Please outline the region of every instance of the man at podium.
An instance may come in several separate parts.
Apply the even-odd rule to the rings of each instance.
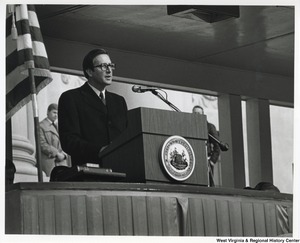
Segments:
[[[115,64],[111,62],[110,56],[106,50],[102,49],[94,49],[85,56],[82,65],[84,74],[87,79],[85,84],[78,88],[66,91],[60,96],[58,108],[59,133],[63,150],[71,156],[72,166],[88,163],[99,163],[98,153],[105,148],[114,139],[126,129],[127,125],[127,105],[125,99],[121,96],[106,90],[106,87],[112,83],[113,71],[115,68]]]

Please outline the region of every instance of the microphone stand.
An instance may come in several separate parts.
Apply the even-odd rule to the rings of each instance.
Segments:
[[[178,112],[181,112],[181,110],[165,98],[158,92],[156,90],[152,90],[151,92],[163,101],[173,109]],[[219,145],[221,150],[223,151],[227,151],[229,148],[229,146],[226,142],[225,144],[223,143],[214,136],[208,133],[208,136],[212,139]]]
[[[160,93],[155,90],[152,90],[151,92],[163,101],[173,109],[178,112],[181,112],[179,108],[178,108],[173,104],[163,97]]]
[[[228,151],[229,147],[229,146],[226,142],[225,144],[212,135],[208,133],[208,136],[216,142],[220,147],[221,151]]]

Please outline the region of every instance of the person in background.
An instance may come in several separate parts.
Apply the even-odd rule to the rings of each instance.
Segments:
[[[280,191],[273,183],[267,182],[259,182],[254,188],[249,186],[244,187],[243,189],[250,190],[269,191],[276,192],[280,193]]]
[[[278,236],[281,237],[291,237],[292,235],[292,225],[290,225],[289,216],[290,218],[289,213],[287,207],[281,204],[277,204],[275,207],[277,217],[276,217],[278,222],[277,224]],[[257,185],[252,189],[254,190],[270,192],[276,193],[281,193],[278,187],[274,185],[274,184],[270,182],[265,182],[264,181],[257,183]]]
[[[219,144],[210,137],[209,136],[207,143],[208,166],[209,172],[209,183],[211,187],[215,186],[213,177],[214,175],[214,166],[218,161],[220,154],[220,148]],[[215,126],[211,123],[207,122],[207,125],[208,133],[214,137],[218,140],[219,140],[219,136]],[[204,111],[202,107],[198,105],[193,107],[193,113],[200,114],[204,115]]]
[[[280,191],[273,183],[267,182],[260,182],[255,186],[254,190],[267,191],[271,191],[280,193]]]
[[[52,170],[55,166],[68,166],[67,158],[67,154],[62,150],[58,132],[57,125],[58,105],[53,103],[48,106],[47,113],[47,117],[40,122],[40,133],[41,155],[41,165],[42,169],[46,174],[49,177]]]
[[[89,163],[100,164],[99,153],[126,129],[127,125],[127,105],[124,98],[117,94],[107,91],[106,87],[112,84],[113,76],[113,71],[115,68],[115,64],[113,64],[107,51],[103,49],[94,49],[85,56],[82,65],[84,74],[88,81],[79,88],[66,91],[60,96],[58,109],[59,131],[62,147],[64,151],[71,155],[72,165],[75,166]]]

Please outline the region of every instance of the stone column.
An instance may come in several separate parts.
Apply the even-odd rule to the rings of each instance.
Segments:
[[[222,172],[222,186],[225,187],[243,188],[245,185],[245,174],[244,157],[243,134],[242,123],[242,119],[241,96],[225,94],[219,96],[218,102],[219,114],[219,118],[220,140],[229,143],[229,150],[221,153]]]
[[[248,154],[249,174],[249,178],[250,186],[254,187],[257,183],[262,181],[273,182],[272,154],[271,139],[270,112],[269,100],[253,99],[248,99],[246,102],[246,110],[247,132]]]
[[[12,135],[13,157],[13,161],[16,167],[16,172],[15,176],[14,183],[21,182],[37,182],[38,180],[36,163],[35,152],[34,129],[34,125],[32,111],[32,105],[30,101],[29,103],[20,109],[12,118]],[[45,181],[47,180],[44,175]]]

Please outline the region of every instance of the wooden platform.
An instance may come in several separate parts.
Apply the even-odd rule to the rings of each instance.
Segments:
[[[188,236],[275,236],[292,231],[292,217],[293,197],[289,194],[222,188],[211,188],[198,186],[166,184],[120,183],[90,182],[54,182],[50,183],[21,183],[13,185],[6,194],[6,209],[5,222],[6,234],[37,234],[92,235],[132,235],[177,236],[181,235]]]

